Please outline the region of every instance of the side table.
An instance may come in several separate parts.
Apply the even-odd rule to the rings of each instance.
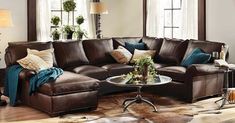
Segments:
[[[227,67],[223,67],[222,69],[224,69],[224,78],[223,89],[223,93],[222,98],[214,102],[217,103],[220,101],[222,101],[221,106],[220,104],[219,109],[223,108],[223,107],[226,103],[226,102],[230,103],[228,99],[229,94],[228,91],[230,88],[235,88],[234,79],[235,69],[231,69]]]

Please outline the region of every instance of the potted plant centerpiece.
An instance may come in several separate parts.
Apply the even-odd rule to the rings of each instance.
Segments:
[[[127,84],[130,83],[128,84],[133,84],[133,82],[136,84],[140,83],[145,84],[148,82],[150,82],[157,77],[156,74],[157,74],[156,69],[154,66],[154,63],[152,58],[147,56],[136,60],[135,63],[135,70],[132,72],[128,73],[124,78],[129,80]]]
[[[82,17],[81,15],[77,17],[76,20],[77,25],[78,24],[76,32],[77,36],[77,39],[80,40],[84,37],[82,36],[88,37],[86,35],[86,31],[81,29],[81,24],[85,23],[84,22],[84,20],[83,15]]]
[[[60,20],[61,19],[57,16],[53,16],[51,19],[51,23],[55,26],[55,30],[54,31],[53,30],[51,34],[54,41],[55,40],[59,40],[60,39],[60,35],[61,35],[60,31],[58,31],[58,28],[57,30]]]

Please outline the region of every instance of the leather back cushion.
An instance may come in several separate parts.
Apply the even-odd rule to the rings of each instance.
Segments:
[[[39,50],[40,52],[40,50],[44,50],[48,49],[53,48],[52,43],[50,42],[10,42],[8,45],[7,50],[6,48],[5,59],[6,65],[8,66],[16,64],[19,64],[16,61],[23,58],[27,56],[27,48]],[[53,58],[53,62],[54,66],[57,66],[57,64],[54,56]]]
[[[191,39],[189,42],[186,52],[184,56],[184,60],[195,48],[199,48],[201,49],[206,53],[212,54],[212,52],[220,52],[221,50],[221,46],[225,44],[224,43],[216,42],[207,41],[203,41],[195,40]]]
[[[110,63],[114,63],[115,61],[110,54],[114,49],[113,47],[113,43],[112,39],[93,39],[91,40],[84,40],[82,44],[83,44],[84,50],[87,57],[90,63],[90,64],[99,65]]]
[[[117,50],[118,46],[123,46],[124,47],[125,46],[125,42],[136,43],[138,43],[142,41],[142,38],[140,37],[121,37],[117,38],[113,38],[113,45],[115,50],[116,48]]]
[[[161,48],[163,41],[163,39],[162,38],[148,37],[143,37],[142,39],[142,43],[143,41],[145,43],[148,50],[155,50],[157,54],[158,54]]]
[[[166,63],[175,65],[179,65],[181,62],[184,56],[185,52],[187,48],[188,43],[187,39],[186,41],[179,39],[169,39],[165,38],[161,47],[159,54],[156,58],[155,61],[156,61],[160,63]]]
[[[88,64],[88,60],[84,52],[83,46],[81,41],[67,41],[65,42],[55,42],[53,43],[54,49],[55,54],[57,62],[59,67],[63,68],[72,67],[80,65]]]

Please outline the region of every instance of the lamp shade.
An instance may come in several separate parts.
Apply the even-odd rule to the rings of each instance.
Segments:
[[[90,5],[90,13],[93,14],[108,14],[108,11],[104,3],[102,2],[91,2]]]
[[[3,28],[8,27],[12,27],[13,26],[12,21],[11,12],[8,10],[0,9],[0,28],[3,27]]]

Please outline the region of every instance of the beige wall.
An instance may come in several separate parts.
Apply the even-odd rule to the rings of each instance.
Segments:
[[[10,28],[0,29],[0,33],[2,33],[2,35],[0,37],[1,41],[0,42],[0,53],[1,51],[0,58],[1,58],[0,63],[0,68],[1,68],[5,67],[5,63],[4,58],[5,48],[7,47],[7,43],[10,41],[26,41],[27,39],[27,0],[0,0],[0,9],[7,9],[11,11],[12,13],[13,22],[14,26]]]
[[[207,6],[206,12],[207,10],[206,16],[207,22],[206,20],[207,34],[207,39],[209,40],[216,41],[220,41],[224,42],[228,44],[230,48],[230,57],[229,62],[234,63],[235,63],[235,12],[235,0],[207,0]]]
[[[142,36],[143,24],[143,19],[142,21],[143,16],[142,7],[142,1],[144,0],[100,0],[105,3],[108,8],[108,10],[109,14],[105,15],[101,15],[101,25],[102,33],[104,37],[127,36]]]

